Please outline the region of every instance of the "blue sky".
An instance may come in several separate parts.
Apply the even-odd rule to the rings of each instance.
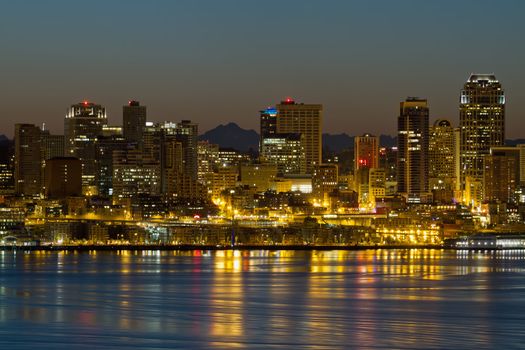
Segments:
[[[231,120],[246,128],[258,129],[258,111],[289,95],[304,103],[323,103],[325,107],[324,131],[335,133],[395,133],[399,102],[409,95],[429,98],[432,119],[449,118],[457,125],[459,91],[471,72],[488,72],[496,74],[507,93],[507,134],[509,138],[525,137],[525,124],[521,121],[525,107],[525,48],[523,44],[525,1],[334,1],[257,1],[253,0],[191,1],[117,1],[6,1],[0,1],[0,94],[2,101],[0,132],[12,137],[15,122],[45,123],[56,133],[62,132],[64,114],[70,104],[86,99],[105,105],[112,124],[121,123],[121,106],[133,97],[148,106],[148,119],[155,121],[189,119],[199,122],[202,131]]]

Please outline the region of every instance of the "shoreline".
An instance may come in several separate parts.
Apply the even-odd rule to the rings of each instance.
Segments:
[[[442,245],[361,245],[344,246],[324,245],[240,245],[233,246],[209,245],[196,245],[187,244],[183,245],[83,245],[41,246],[0,246],[0,251],[69,251],[67,252],[78,251],[82,252],[91,251],[191,251],[195,250],[208,251],[218,251],[235,250],[244,251],[261,250],[276,251],[283,250],[306,251],[321,251],[340,250],[351,251],[370,250],[421,249],[444,250],[492,251],[505,250],[524,250],[519,248],[510,248],[506,249],[502,248],[461,248]]]
[[[182,245],[65,245],[59,246],[55,245],[51,246],[0,246],[0,251],[93,251],[119,251],[123,250],[136,251],[148,251],[152,250],[171,251],[213,250],[211,251],[232,250],[268,250],[272,251],[285,250],[302,250],[306,251],[321,250],[325,251],[332,250],[367,250],[390,249],[444,249],[444,245],[386,245],[382,246],[376,245],[343,245],[339,246],[329,245],[237,245],[233,246],[213,245],[202,245],[184,244]]]

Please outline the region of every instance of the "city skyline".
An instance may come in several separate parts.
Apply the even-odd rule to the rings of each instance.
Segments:
[[[1,60],[4,70],[0,92],[4,98],[0,133],[12,138],[14,122],[19,120],[40,125],[44,122],[54,134],[60,130],[65,109],[73,102],[88,100],[106,106],[110,124],[120,123],[122,106],[130,99],[139,100],[149,108],[150,119],[156,121],[190,119],[199,124],[201,132],[232,120],[244,128],[257,130],[258,111],[288,95],[302,101],[324,104],[324,130],[329,133],[345,132],[353,136],[365,133],[396,135],[396,104],[408,96],[417,96],[428,100],[431,111],[430,120],[448,119],[455,125],[459,123],[458,94],[471,73],[494,73],[506,88],[508,138],[518,138],[525,133],[520,121],[525,92],[519,85],[525,76],[520,68],[525,52],[515,44],[524,28],[518,16],[524,5],[517,1],[507,1],[494,8],[489,1],[462,1],[451,10],[437,3],[404,2],[393,4],[383,0],[371,3],[333,2],[329,6],[308,2],[267,2],[258,5],[233,2],[209,3],[205,6],[182,2],[157,2],[152,7],[135,2],[113,3],[92,2],[87,10],[60,0],[43,4],[38,2],[10,3],[3,6],[1,27],[5,34],[0,40],[5,52]],[[480,20],[489,21],[499,23],[482,36],[476,35]],[[411,18],[406,24],[398,20],[402,14]],[[47,19],[59,15],[62,21],[51,22]],[[89,26],[76,25],[89,21]]]

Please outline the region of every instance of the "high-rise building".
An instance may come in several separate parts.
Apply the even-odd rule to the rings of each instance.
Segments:
[[[368,133],[361,136],[356,136],[354,139],[354,170],[356,171],[359,169],[366,168],[370,169],[379,167],[379,138]]]
[[[126,141],[129,142],[136,143],[141,149],[143,141],[143,136],[147,118],[147,111],[146,106],[141,106],[139,101],[130,100],[126,106],[123,106],[123,135]]]
[[[127,198],[131,198],[143,195],[156,195],[160,194],[161,187],[160,176],[160,168],[157,162],[151,163],[146,159],[144,159],[142,152],[133,147],[126,149],[117,149],[112,151],[113,161],[113,188],[112,193],[114,202],[118,202]]]
[[[2,140],[0,138],[0,194],[14,194],[14,142],[6,138]]]
[[[272,107],[268,107],[267,109],[260,111],[260,135],[262,139],[268,137],[277,133],[277,118],[278,110]]]
[[[490,148],[496,146],[503,146],[505,141],[505,97],[504,92],[500,83],[493,74],[472,74],[464,85],[460,98],[460,124],[461,142],[460,146],[461,168],[461,177],[462,187],[465,188],[466,184],[466,178],[471,177],[473,181],[481,181],[483,178],[483,163],[485,155],[489,154]]]
[[[98,189],[98,193],[100,196],[109,197],[113,194],[113,163],[114,159],[113,154],[114,151],[126,151],[128,147],[128,144],[121,135],[113,135],[109,136],[99,136],[97,139],[97,145],[96,162],[97,168],[96,181]]]
[[[315,199],[322,202],[320,204],[324,206],[327,206],[329,194],[337,188],[338,180],[338,168],[337,164],[318,164],[313,168],[312,181],[312,193]]]
[[[519,144],[517,146],[519,150],[520,158],[519,162],[520,174],[519,180],[520,182],[520,186],[525,186],[525,144]]]
[[[66,156],[79,158],[82,163],[82,171],[83,189],[84,193],[91,194],[96,193],[96,147],[97,137],[102,134],[103,127],[107,125],[107,118],[105,108],[99,105],[85,101],[80,103],[72,105],[67,112],[64,123],[65,151]]]
[[[354,187],[358,193],[358,201],[362,207],[368,207],[373,206],[374,196],[372,196],[370,192],[372,185],[369,181],[371,175],[370,173],[371,169],[377,169],[379,165],[379,138],[367,133],[365,135],[354,137]]]
[[[489,154],[484,156],[483,198],[485,201],[494,202],[517,203],[519,199],[517,191],[518,190],[520,174],[520,149],[517,147],[503,147],[491,147]]]
[[[167,122],[156,125],[157,131],[146,127],[144,153],[154,155],[157,149],[151,143],[156,137],[160,137],[160,152],[161,184],[162,192],[170,198],[176,201],[179,199],[190,200],[200,200],[205,193],[204,188],[198,181],[198,125],[188,120],[184,120],[179,123]]]
[[[14,137],[15,141],[15,169],[14,173],[15,181],[15,191],[17,195],[32,196],[36,196],[41,194],[41,180],[42,176],[41,167],[42,152],[41,147],[41,131],[39,127],[32,124],[16,124]]]
[[[204,183],[208,182],[208,174],[212,174],[219,168],[218,163],[219,145],[210,143],[207,141],[198,141],[198,178],[199,182]]]
[[[400,104],[400,113],[398,119],[398,164],[397,169],[398,187],[398,191],[406,198],[407,202],[416,203],[423,203],[431,200],[431,195],[429,189],[428,175],[429,171],[428,147],[429,143],[429,108],[426,99],[412,98],[408,98]]]
[[[458,194],[460,189],[459,140],[460,142],[459,130],[453,127],[450,121],[443,119],[438,119],[429,130],[429,186],[434,195],[434,200],[440,202],[452,202],[455,198],[459,198]]]
[[[276,106],[277,114],[277,133],[298,133],[302,135],[304,141],[303,145],[304,149],[306,166],[306,172],[311,174],[315,166],[321,164],[322,158],[322,132],[323,106],[320,104],[302,104],[297,103],[292,99],[288,98]]]
[[[55,199],[64,198],[70,196],[80,196],[82,193],[82,169],[81,162],[79,159],[72,157],[54,157],[47,160],[45,166],[45,192],[46,198]]]
[[[515,169],[517,168],[516,157],[503,154],[499,155],[495,154],[484,155],[483,199],[487,202],[494,202],[511,203],[516,201],[515,194],[517,182]]]
[[[261,146],[260,155],[261,161],[276,165],[279,175],[290,174],[304,174],[306,171],[306,163],[304,155],[304,149],[303,145],[304,141],[302,134],[287,134],[280,133],[276,134],[272,134],[261,139]]]

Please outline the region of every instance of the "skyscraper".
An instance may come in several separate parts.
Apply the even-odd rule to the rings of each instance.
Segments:
[[[398,191],[406,198],[407,202],[418,203],[427,202],[430,200],[428,176],[429,170],[428,148],[429,142],[429,111],[427,100],[411,97],[400,103],[400,113],[398,119],[398,164],[397,168],[398,172]]]
[[[311,174],[315,166],[321,164],[322,158],[322,130],[323,108],[322,104],[298,104],[292,98],[288,98],[276,106],[277,114],[277,133],[301,133],[304,141],[303,145],[305,154],[306,166],[306,172]]]
[[[370,134],[365,134],[361,136],[356,136],[354,139],[354,170],[365,168],[371,169],[374,168],[378,168],[379,162],[379,141],[378,137]]]
[[[356,136],[354,139],[354,174],[355,188],[358,193],[358,198],[359,202],[362,207],[369,207],[374,205],[375,197],[370,195],[371,186],[376,186],[370,183],[370,169],[377,169],[379,165],[379,138],[368,133],[361,136]],[[385,180],[381,181],[384,185]],[[372,174],[375,180],[376,176]]]
[[[268,135],[261,140],[261,149],[260,151],[261,161],[270,163],[276,165],[278,170],[278,174],[282,175],[287,174],[304,174],[306,169],[306,164],[304,155],[303,138],[302,134],[297,133],[293,134],[283,134],[281,133]]]
[[[66,115],[64,124],[65,150],[66,156],[79,158],[82,163],[82,176],[83,188],[85,193],[92,193],[96,192],[96,147],[97,137],[102,134],[103,125],[107,125],[107,118],[105,108],[99,105],[86,101],[72,105],[69,109]]]
[[[272,107],[268,107],[267,109],[260,111],[260,134],[261,138],[265,138],[277,133],[277,116],[278,110]]]
[[[481,181],[483,177],[483,164],[484,156],[488,154],[491,147],[504,145],[505,139],[505,96],[500,83],[493,74],[472,74],[464,85],[460,98],[460,125],[461,141],[460,145],[461,169],[461,179],[462,187],[465,188],[466,178],[471,177],[471,181]]]
[[[459,130],[453,127],[450,121],[443,119],[437,119],[429,131],[429,186],[434,195],[434,200],[441,202],[452,202],[459,189],[459,175],[460,171],[459,162]]]
[[[32,124],[15,124],[15,170],[14,174],[15,178],[15,190],[16,194],[27,196],[36,196],[40,194],[41,190],[41,161],[42,157],[41,144],[41,132],[40,128]]]
[[[146,106],[141,106],[139,101],[130,100],[126,106],[123,106],[123,135],[126,141],[129,142],[136,143],[141,149],[143,140],[143,135],[147,118],[147,113]]]

